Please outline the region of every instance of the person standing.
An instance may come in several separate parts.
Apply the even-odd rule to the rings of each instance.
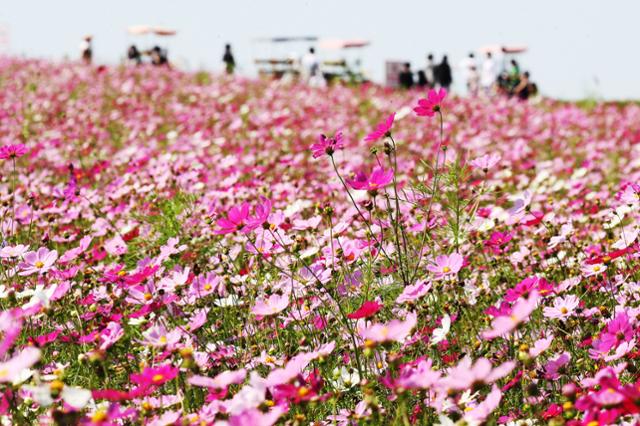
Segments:
[[[425,71],[425,75],[427,82],[427,86],[428,84],[431,88],[435,87],[435,70],[437,66],[434,60],[434,58],[433,54],[428,54],[427,59],[427,65]]]
[[[301,65],[302,69],[301,71],[304,81],[311,86],[316,87],[322,87],[325,82],[320,71],[320,64],[313,47],[310,47],[307,54],[304,55],[301,60]]]
[[[493,87],[496,82],[498,76],[497,65],[496,61],[495,61],[491,52],[487,52],[485,59],[483,63],[480,78],[480,83],[485,94],[489,94]]]
[[[472,95],[472,85],[477,86],[477,81],[472,81],[473,79],[477,79],[477,71],[475,57],[474,53],[469,53],[467,57],[463,59],[460,63],[460,68],[463,79],[465,81],[467,93]]]
[[[411,64],[408,62],[404,64],[403,70],[399,73],[399,84],[401,88],[408,89],[412,88],[414,84],[414,78],[413,73],[411,69]]]
[[[445,90],[449,91],[451,85],[453,81],[452,76],[451,68],[449,64],[447,55],[444,55],[441,63],[437,66],[435,74],[436,80],[439,86]]]
[[[128,48],[127,53],[127,57],[130,64],[139,65],[141,65],[142,61],[142,57],[141,52],[140,52],[135,44],[133,44]]]
[[[80,45],[81,55],[82,60],[86,65],[90,65],[92,62],[92,56],[93,52],[92,47],[92,35],[86,35]]]
[[[234,57],[231,50],[231,45],[226,43],[225,47],[225,51],[223,57],[223,61],[225,64],[226,73],[230,75],[234,73],[235,67],[236,65]]]

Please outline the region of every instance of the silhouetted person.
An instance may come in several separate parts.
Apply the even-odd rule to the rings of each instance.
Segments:
[[[437,66],[435,62],[433,54],[429,54],[427,57],[427,65],[425,71],[425,76],[427,80],[427,84],[431,87],[435,87],[435,71]]]
[[[449,64],[447,55],[444,55],[441,63],[437,66],[436,71],[436,81],[438,85],[442,88],[446,89],[448,91],[452,83],[452,75],[451,68]]]
[[[405,89],[409,89],[413,87],[414,83],[414,79],[413,74],[410,63],[406,62],[403,69],[399,75],[399,86]]]
[[[480,74],[480,84],[482,87],[485,94],[489,94],[491,92],[494,85],[498,79],[498,66],[491,52],[487,52],[486,57],[482,65],[482,68]]]
[[[88,65],[92,63],[92,52],[93,54],[92,45],[92,35],[88,35],[84,37],[82,42],[80,46],[81,53],[81,57],[83,62]]]
[[[128,48],[127,53],[127,57],[130,63],[137,65],[140,65],[142,62],[142,57],[141,53],[136,46],[137,45],[132,45]]]
[[[421,88],[425,88],[425,87],[429,86],[429,83],[426,76],[425,70],[419,70],[417,73],[417,86]]]
[[[225,52],[223,56],[223,61],[225,64],[225,66],[227,74],[233,74],[235,69],[236,64],[235,61],[234,57],[232,53],[230,44],[226,44],[225,47]]]
[[[165,49],[161,49],[159,46],[155,46],[150,50],[151,62],[153,65],[158,66],[168,65],[168,61],[167,52]]]
[[[536,88],[532,87],[533,86],[530,80],[530,75],[528,71],[522,74],[519,78],[519,82],[517,86],[513,90],[514,95],[518,97],[521,100],[527,100],[533,93]]]

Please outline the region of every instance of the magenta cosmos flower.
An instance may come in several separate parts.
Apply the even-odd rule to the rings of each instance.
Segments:
[[[141,374],[131,374],[130,379],[132,382],[145,387],[148,386],[159,386],[173,379],[177,376],[179,369],[170,365],[165,365],[158,367],[146,367]]]
[[[533,291],[528,299],[521,298],[516,302],[511,311],[510,315],[499,316],[494,319],[492,323],[492,328],[482,333],[483,337],[488,340],[495,338],[499,336],[503,336],[509,333],[515,329],[523,322],[527,320],[532,312],[536,309],[539,296],[537,291]]]
[[[257,300],[251,312],[255,315],[262,316],[267,316],[274,315],[284,310],[288,306],[289,302],[289,295],[283,295],[273,294],[267,299],[261,299]]]
[[[457,253],[453,253],[449,255],[440,255],[435,259],[435,263],[428,265],[427,269],[435,274],[435,279],[442,279],[448,277],[453,277],[459,272],[463,265],[464,258],[459,254]]]
[[[13,144],[9,145],[6,145],[0,148],[0,159],[6,159],[19,158],[27,153],[27,149],[25,145],[21,144]]]
[[[376,128],[376,130],[367,135],[364,140],[367,142],[371,142],[375,141],[379,139],[390,135],[390,131],[394,121],[395,117],[395,113],[393,113],[383,122],[379,124]]]
[[[36,274],[43,274],[50,270],[53,265],[58,258],[58,254],[56,250],[49,250],[45,247],[41,247],[37,251],[30,251],[24,255],[24,261],[19,264],[20,269],[22,270],[18,275],[25,276]]]
[[[385,171],[383,168],[379,167],[374,169],[370,176],[362,171],[358,172],[352,179],[347,179],[347,183],[354,189],[359,190],[365,190],[373,192],[390,184],[393,180],[394,171],[391,169]]]
[[[334,137],[328,137],[323,134],[319,136],[318,142],[312,145],[310,148],[313,154],[313,158],[317,158],[323,155],[327,155],[331,156],[339,149],[343,149],[344,146],[342,142],[343,137],[341,132],[337,132]]]
[[[261,196],[261,202],[255,206],[255,215],[250,216],[250,205],[246,201],[239,206],[232,206],[227,213],[227,217],[219,219],[216,223],[218,229],[214,232],[217,234],[226,234],[238,231],[242,232],[246,234],[259,227],[267,221],[272,208],[272,204],[270,200]]]
[[[415,113],[419,116],[426,116],[431,117],[441,110],[443,100],[444,100],[447,94],[446,89],[442,88],[438,91],[432,88],[429,92],[427,98],[420,99],[418,102],[418,106],[414,108]]]

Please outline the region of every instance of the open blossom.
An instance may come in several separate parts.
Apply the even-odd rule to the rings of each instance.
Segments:
[[[267,316],[274,315],[284,310],[288,306],[289,302],[289,295],[286,294],[282,295],[277,294],[273,294],[267,299],[261,299],[257,300],[254,306],[251,311],[255,315],[263,316]]]
[[[485,339],[492,339],[496,337],[505,335],[514,330],[520,324],[529,318],[529,316],[536,308],[538,300],[538,293],[534,290],[528,299],[519,299],[512,308],[510,315],[498,316],[493,320],[491,329],[483,332],[482,334]]]
[[[324,155],[332,156],[338,149],[343,149],[344,147],[342,140],[343,140],[343,136],[341,132],[337,132],[334,137],[328,137],[323,134],[319,136],[318,141],[314,144],[310,148],[313,154],[313,158],[317,158]]]
[[[130,377],[131,382],[135,383],[142,386],[159,386],[173,379],[177,376],[179,369],[170,365],[164,365],[159,367],[148,367],[143,370],[142,373],[136,374],[131,374]]]
[[[442,88],[438,91],[431,89],[428,93],[427,98],[419,99],[417,107],[414,108],[414,112],[419,116],[426,116],[431,117],[435,115],[435,113],[440,111],[442,106],[443,101],[447,95],[446,89]]]
[[[376,130],[372,132],[365,137],[365,142],[372,142],[377,140],[390,134],[390,131],[394,121],[395,113],[393,113],[383,122],[379,124],[376,128]]]
[[[238,206],[233,206],[228,210],[226,218],[221,218],[216,222],[217,228],[215,234],[226,234],[238,231],[246,234],[259,227],[267,221],[272,208],[272,204],[270,200],[261,196],[261,201],[254,207],[254,216],[250,215],[251,207],[249,203],[244,202]]]
[[[579,306],[580,300],[577,296],[573,295],[569,295],[563,298],[561,297],[554,298],[553,307],[544,307],[543,312],[545,317],[564,320],[573,315],[575,310]]]
[[[482,170],[486,172],[494,166],[500,161],[501,157],[499,154],[488,154],[481,156],[469,162],[474,167]]]
[[[347,315],[347,317],[351,319],[355,319],[368,318],[374,315],[381,309],[383,305],[374,301],[365,301],[357,310]]]
[[[36,274],[43,274],[50,270],[58,258],[58,254],[56,250],[49,250],[45,247],[41,247],[37,251],[33,251],[26,253],[23,258],[25,260],[18,265],[21,271],[18,275],[25,276]]]
[[[440,255],[436,257],[435,262],[427,266],[427,269],[435,274],[435,279],[439,279],[455,277],[463,266],[464,258],[459,254],[455,252],[449,255]]]
[[[443,379],[444,384],[447,389],[460,390],[470,389],[474,386],[482,384],[489,384],[504,377],[512,371],[516,364],[512,361],[508,361],[493,369],[490,361],[485,358],[481,358],[473,362],[469,356],[466,356],[454,367],[450,370],[448,376]]]
[[[195,386],[222,389],[226,389],[229,385],[242,383],[247,375],[247,371],[244,369],[224,371],[213,378],[203,376],[195,375],[189,378],[188,382]]]
[[[432,286],[430,282],[421,281],[413,285],[406,286],[401,294],[397,297],[396,302],[398,304],[412,302],[422,297],[428,293]]]
[[[607,268],[607,266],[603,264],[599,263],[594,264],[586,263],[582,265],[581,270],[584,277],[588,277],[596,275],[604,272]]]
[[[360,190],[365,190],[373,192],[390,184],[393,180],[394,172],[392,168],[385,171],[382,167],[376,167],[369,176],[363,171],[358,172],[354,177],[346,180],[346,181],[353,189]]]
[[[360,332],[361,337],[367,342],[374,343],[380,343],[394,341],[401,342],[408,336],[417,323],[417,315],[412,312],[407,315],[404,321],[395,319],[387,323],[382,324],[380,323],[374,324]]]
[[[41,353],[39,349],[32,347],[27,347],[12,358],[4,362],[0,362],[0,382],[9,383],[13,382],[24,370],[31,367],[40,359]]]
[[[11,144],[0,147],[0,159],[8,159],[17,158],[21,157],[27,153],[27,147],[23,144]]]
[[[0,258],[5,258],[20,257],[24,255],[28,251],[29,247],[21,244],[18,244],[14,246],[6,246],[0,249]]]

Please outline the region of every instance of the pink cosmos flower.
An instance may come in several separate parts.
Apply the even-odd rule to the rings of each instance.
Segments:
[[[377,140],[383,137],[390,135],[390,130],[393,124],[395,116],[395,113],[393,113],[383,122],[379,124],[376,128],[376,130],[367,135],[364,140],[367,142],[372,142]]]
[[[21,257],[29,250],[29,246],[21,245],[23,244],[19,244],[15,246],[6,246],[0,249],[0,258],[4,258]]]
[[[593,276],[599,274],[603,272],[607,269],[607,266],[603,264],[599,263],[593,264],[586,263],[581,266],[581,271],[584,277],[588,277]]]
[[[464,259],[460,254],[454,252],[449,255],[440,255],[436,257],[435,262],[427,266],[427,269],[435,274],[435,279],[442,279],[448,277],[454,277],[459,272],[462,267]]]
[[[131,382],[132,382],[145,387],[150,386],[159,386],[173,379],[177,376],[179,369],[168,364],[158,367],[147,367],[139,374],[131,374],[130,377]]]
[[[494,166],[500,161],[501,157],[499,154],[489,154],[476,158],[469,163],[474,167],[482,170],[486,172]]]
[[[324,155],[332,156],[336,150],[345,148],[342,142],[343,136],[341,132],[337,132],[334,137],[328,137],[323,134],[319,136],[318,142],[314,144],[310,148],[313,154],[313,158],[317,158]]]
[[[188,381],[191,385],[219,389],[226,389],[229,385],[242,383],[246,376],[247,372],[244,368],[239,370],[231,371],[225,371],[219,374],[214,378],[207,377],[205,376],[195,375],[189,378]]]
[[[18,275],[25,276],[31,275],[36,273],[40,275],[49,271],[58,258],[58,254],[56,250],[49,250],[45,247],[41,247],[36,251],[30,251],[24,255],[24,261],[18,265],[21,271]]]
[[[483,332],[482,335],[485,339],[492,339],[499,336],[502,336],[514,330],[518,325],[526,320],[536,307],[538,300],[538,295],[537,291],[533,291],[528,299],[519,299],[515,304],[509,316],[498,316],[493,320],[491,329]]]
[[[8,159],[19,158],[27,153],[27,147],[23,144],[9,144],[11,145],[6,145],[0,148],[0,159]]]
[[[506,362],[495,368],[493,368],[489,360],[482,358],[473,363],[470,357],[466,356],[458,364],[450,370],[448,376],[442,380],[446,388],[456,390],[462,390],[471,389],[476,385],[492,383],[504,377],[512,371],[516,364],[515,362],[511,361]]]
[[[12,358],[7,361],[0,363],[0,382],[7,383],[11,383],[26,369],[34,365],[40,358],[41,352],[39,349],[32,347],[27,347]]]
[[[383,306],[383,305],[377,302],[373,301],[365,301],[357,310],[347,315],[347,317],[351,319],[355,319],[368,318],[376,314]]]
[[[374,324],[360,332],[361,337],[365,340],[365,344],[389,342],[392,341],[401,342],[408,336],[417,323],[417,315],[411,311],[406,317],[404,321],[395,319],[385,324]]]
[[[418,102],[418,106],[414,108],[414,112],[419,116],[426,116],[431,117],[435,115],[435,113],[440,111],[442,106],[443,101],[447,95],[446,89],[442,88],[438,91],[431,89],[428,93],[427,98],[420,99]]]
[[[543,310],[544,316],[549,318],[566,320],[568,318],[573,315],[575,310],[578,306],[580,302],[580,299],[574,295],[569,295],[563,298],[559,297],[555,298],[553,303],[553,307],[545,307]]]
[[[551,358],[547,363],[545,367],[545,377],[549,380],[557,380],[560,376],[560,371],[563,367],[569,363],[571,359],[571,355],[567,352],[563,352],[563,353],[554,358]]]
[[[363,171],[358,172],[352,179],[346,179],[347,183],[354,189],[359,190],[365,190],[373,192],[390,184],[393,180],[394,170],[390,169],[386,171],[380,167],[376,167],[369,176]]]
[[[216,224],[218,228],[215,232],[217,234],[226,234],[238,231],[247,234],[260,226],[267,221],[272,208],[272,204],[270,200],[261,196],[261,202],[257,204],[254,210],[254,216],[250,216],[250,203],[244,202],[239,206],[232,206],[227,213],[227,217],[218,219]]]
[[[396,303],[399,304],[410,302],[412,302],[422,297],[428,293],[432,286],[430,282],[427,283],[423,281],[421,281],[415,284],[405,287],[403,291],[396,300]]]
[[[251,311],[255,315],[263,316],[267,316],[274,315],[284,310],[288,306],[289,302],[289,295],[272,294],[268,299],[258,299],[255,304]]]

